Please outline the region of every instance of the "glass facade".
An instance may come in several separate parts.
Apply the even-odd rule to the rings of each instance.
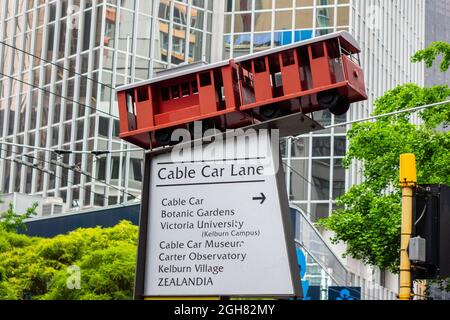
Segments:
[[[213,62],[240,56],[342,30],[352,33],[362,48],[361,56],[369,97],[367,102],[354,105],[346,116],[337,117],[326,111],[316,113],[313,118],[325,126],[369,116],[375,99],[388,89],[405,82],[424,83],[424,68],[419,64],[411,64],[409,57],[424,46],[425,0],[417,0],[152,0],[1,0],[0,5],[0,140],[40,148],[66,149],[81,152],[96,150],[121,151],[136,148],[119,139],[118,114],[115,87],[153,77],[160,71],[181,64],[199,61]],[[66,204],[66,209],[119,204],[139,197],[142,183],[143,152],[124,152],[93,155],[88,153],[57,154],[36,149],[0,145],[0,193],[20,192],[47,197],[62,197]],[[347,127],[339,127],[281,141],[282,153],[289,199],[313,222],[328,215],[336,206],[336,200],[353,184],[361,182],[361,164],[355,163],[346,171],[341,164],[347,148],[346,134]],[[308,258],[313,274],[322,279],[328,275],[336,277],[327,270],[319,271],[317,256],[314,252]],[[369,282],[362,278],[356,274],[349,272],[350,283],[364,287],[362,292],[371,298]],[[315,247],[310,243],[307,248]]]
[[[368,116],[374,99],[387,89],[404,82],[421,82],[419,65],[411,66],[406,58],[400,56],[400,41],[409,54],[423,45],[419,28],[420,16],[422,1],[414,1],[409,11],[404,0],[395,5],[388,0],[362,2],[346,0],[185,0],[181,1],[107,0],[32,0],[10,1],[0,3],[0,66],[0,137],[6,141],[20,144],[79,151],[98,150],[121,150],[133,148],[119,139],[115,87],[152,77],[159,71],[180,64],[203,60],[209,62],[235,57],[341,30],[348,30],[357,38],[363,49],[362,59],[370,101],[353,107],[348,116],[336,117],[325,111],[316,114],[314,118],[326,126]],[[15,191],[63,198],[71,206],[74,200],[81,206],[99,206],[124,202],[139,196],[142,172],[142,153],[115,153],[98,156],[87,154],[67,154],[60,157],[48,152],[3,146],[0,155],[2,165],[0,169],[0,191],[6,193]],[[308,212],[312,221],[328,215],[335,205],[335,201],[351,184],[360,182],[359,163],[346,170],[341,165],[346,149],[345,126],[282,142],[283,154],[290,200]],[[406,11],[407,16],[403,27],[392,22]],[[373,8],[381,26],[373,25]],[[413,30],[407,38],[400,35],[406,29]],[[220,54],[211,53],[220,48]]]
[[[314,114],[314,119],[325,126],[338,124],[371,116],[374,100],[388,90],[398,85],[411,82],[420,85],[424,85],[424,68],[419,64],[410,64],[410,58],[413,53],[424,47],[425,0],[364,0],[252,0],[244,1],[222,0],[225,14],[223,21],[223,45],[216,54],[222,60],[308,39],[313,37],[344,30],[350,32],[362,47],[361,58],[369,100],[353,105],[347,115],[338,117],[325,110]],[[336,199],[353,185],[362,182],[361,163],[355,162],[346,170],[342,164],[348,145],[346,133],[350,126],[341,126],[281,141],[281,147],[289,199],[304,215],[314,223],[319,219],[328,216],[336,207]],[[348,259],[344,259],[348,274],[347,284],[361,286],[363,299],[394,299],[398,280],[389,276],[390,282],[384,283],[384,274],[375,268],[370,268],[359,262]],[[332,280],[333,272],[327,273],[326,268],[319,268],[313,261],[318,256],[306,252],[307,260],[312,264],[307,274],[313,274],[317,281],[313,283],[323,286],[343,281]],[[332,246],[336,253],[343,253],[344,248]]]
[[[295,228],[294,232],[295,236],[296,249],[301,251],[305,258],[306,268],[302,281],[306,281],[308,286],[319,286],[321,293],[321,300],[328,300],[327,294],[330,286],[350,286],[361,287],[361,298],[364,300],[395,300],[395,293],[379,284],[381,282],[367,281],[355,273],[348,271],[344,263],[329,246],[322,236],[313,225],[310,220],[304,213],[302,209],[295,205],[291,205],[291,217]],[[308,297],[310,295],[304,292]]]
[[[248,0],[244,1],[224,0],[225,12],[223,35],[223,47],[221,55],[223,59],[239,56],[278,46],[289,44],[334,32],[345,30],[353,34],[363,49],[361,56],[369,97],[367,102],[355,104],[347,115],[337,117],[326,111],[315,113],[313,118],[325,126],[339,124],[369,116],[375,99],[389,89],[406,82],[423,83],[423,69],[419,64],[414,65],[409,62],[411,54],[423,47],[424,2],[420,0],[411,1],[371,0],[364,1],[342,0]],[[282,142],[283,159],[290,201],[304,210],[312,221],[328,216],[335,207],[336,199],[344,193],[352,184],[361,182],[360,163],[355,163],[348,171],[343,167],[342,160],[346,152],[347,144],[345,136],[348,128],[344,126],[330,129]]]
[[[426,0],[426,30],[425,39],[427,47],[431,42],[440,41],[450,42],[450,29],[449,25],[450,17],[450,0],[432,1],[434,0]],[[449,72],[441,72],[438,64],[432,68],[425,70],[425,81],[427,86],[439,85],[446,84],[450,86],[450,76]],[[440,57],[437,61],[441,61]]]
[[[350,0],[284,0],[280,1],[264,0],[255,0],[239,1],[227,0],[225,4],[223,59],[234,57],[309,39],[313,37],[343,30],[350,31],[350,22],[351,4]],[[335,199],[345,192],[346,182],[345,178],[346,172],[342,165],[342,159],[345,155],[346,146],[345,127],[307,135],[297,139],[291,139],[282,142],[283,161],[290,201],[309,213],[310,220],[315,221],[319,218],[326,217],[334,207]],[[337,117],[325,110],[314,115],[315,119],[324,126],[348,121],[346,116]]]
[[[224,39],[223,58],[235,57],[259,51],[308,39],[318,35],[323,35],[339,30],[348,30],[350,24],[349,17],[349,0],[324,1],[320,0],[283,0],[279,1],[265,0],[247,0],[241,1],[225,0]]]
[[[0,139],[7,142],[38,147],[79,151],[104,150],[125,150],[135,148],[118,139],[118,111],[114,87],[149,78],[159,71],[178,64],[203,60],[209,62],[212,30],[212,0],[157,1],[133,0],[1,0],[0,8]],[[142,152],[126,152],[97,155],[77,153],[58,156],[54,153],[27,148],[0,145],[0,193],[20,192],[48,197],[62,197],[67,208],[101,206],[122,203],[139,197],[141,188],[143,157]]]
[[[367,117],[372,113],[374,100],[388,90],[400,84],[411,82],[420,85],[424,85],[424,70],[420,64],[410,64],[410,56],[424,46],[425,0],[420,0],[284,0],[218,0],[217,5],[223,5],[224,17],[221,38],[216,40],[223,45],[215,53],[219,60],[236,57],[338,31],[349,31],[356,39],[362,48],[361,59],[369,100],[353,105],[347,115],[338,117],[325,110],[314,114],[314,119],[325,126],[338,124]],[[344,168],[342,162],[347,150],[346,133],[350,126],[342,126],[304,135],[296,138],[281,141],[281,146],[288,193],[291,204],[299,208],[313,223],[319,219],[328,216],[336,206],[336,199],[343,194],[352,185],[362,182],[361,163],[355,161],[348,169]],[[345,259],[346,266],[349,270],[350,283],[362,287],[363,299],[393,299],[397,284],[395,280],[387,284],[391,291],[379,286],[382,281],[382,274],[379,270],[369,268],[361,263]],[[328,279],[326,270],[314,267],[318,279]],[[336,252],[343,252],[343,248],[333,247]],[[215,7],[215,12],[222,10]]]

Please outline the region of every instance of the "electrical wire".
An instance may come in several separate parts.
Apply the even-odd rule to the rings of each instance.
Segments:
[[[317,186],[312,182],[310,181],[305,177],[297,171],[291,166],[289,165],[284,161],[282,161],[284,165],[286,165],[293,173],[297,175],[313,187]],[[323,200],[326,201],[331,201],[335,202],[337,200],[329,198],[328,200]],[[311,213],[307,212],[310,216],[311,216]]]
[[[50,91],[35,85],[19,79],[5,74],[5,73],[0,72],[0,75],[8,78],[12,80],[17,81],[21,83],[42,91],[60,98],[73,103],[92,110],[96,112],[96,113],[100,113],[108,116],[114,119],[119,120],[119,118],[107,112],[99,110],[99,109],[93,107],[76,101],[72,99],[68,98],[56,93]]]
[[[405,113],[409,113],[439,106],[450,103],[450,100],[445,100],[447,101],[443,101],[431,104],[424,105],[413,108],[402,110],[397,111],[383,114],[369,117],[336,124],[328,126],[326,126],[321,130],[326,130],[338,127],[340,127],[363,122],[374,120],[385,117],[392,116]],[[286,137],[296,140],[305,135],[303,133],[302,135]]]
[[[59,155],[68,154],[92,154],[96,156],[106,154],[117,153],[134,152],[143,151],[143,149],[110,150],[98,151],[80,151],[62,150],[45,148],[26,145],[20,144],[11,143],[0,141],[0,144],[4,144],[19,147],[39,150],[53,152]],[[389,113],[375,116],[367,118],[356,120],[348,122],[325,127],[327,129],[346,125],[355,123],[368,121],[376,119],[383,117],[395,115],[408,112],[412,112],[427,108],[439,106],[445,104],[450,103],[450,99],[446,101],[440,102],[409,109]],[[312,186],[316,186],[314,184],[298,172],[291,166],[284,161],[283,162],[290,170],[300,177],[305,181]],[[328,199],[328,201],[335,201],[334,199]],[[297,137],[290,137],[295,139]]]
[[[284,164],[291,169],[292,172],[300,177],[312,186],[314,187],[315,185],[310,181],[294,169],[285,162],[283,161]],[[361,296],[372,298],[374,300],[376,300],[379,299],[374,296],[361,292]],[[302,208],[303,211],[306,211],[304,212],[310,215],[308,216],[312,216],[311,213],[306,210]],[[330,199],[327,201],[334,201],[336,200]],[[300,243],[298,244],[304,248],[304,246]],[[332,290],[336,290],[334,289],[329,289]],[[315,260],[317,259],[312,258]],[[336,292],[338,292],[337,290]]]
[[[0,143],[7,144],[20,147],[32,149],[41,150],[63,154],[97,154],[122,153],[142,151],[144,150],[140,148],[131,149],[95,151],[81,151],[61,150],[37,147],[28,145],[8,143],[6,142],[0,141]],[[360,122],[368,121],[380,118],[399,114],[403,113],[412,112],[423,109],[430,108],[438,106],[445,104],[450,103],[450,100],[445,101],[432,104],[420,106],[415,108],[393,112],[362,119],[334,125],[323,128],[326,129],[343,126]],[[296,140],[303,136],[302,134],[298,136],[291,136],[285,138],[290,138]],[[106,113],[95,109],[93,109],[99,112]],[[111,114],[105,113],[109,116]],[[42,89],[41,87],[37,89]],[[14,79],[18,81],[20,80]]]
[[[356,123],[364,122],[378,119],[384,117],[392,116],[400,114],[413,112],[442,105],[450,103],[450,99],[445,101],[439,102],[431,104],[421,106],[409,109],[392,112],[360,119],[338,124],[327,126],[323,129],[330,129],[332,128],[344,126]]]
[[[54,173],[46,170],[44,169],[42,169],[30,164],[28,164],[23,161],[15,159],[8,159],[0,156],[0,159],[3,160],[11,162],[14,162],[24,166],[32,168],[37,170],[51,175],[58,179],[62,180],[62,177],[60,177]],[[92,190],[88,190],[88,189],[80,185],[75,184],[71,181],[68,180],[69,183],[82,189],[89,192],[89,193],[93,192]],[[101,197],[105,200],[109,200],[105,196],[101,194],[96,194]],[[125,206],[123,203],[119,203],[120,205]]]
[[[114,90],[116,90],[115,88],[109,85],[103,83],[99,81],[82,74],[60,65],[49,60],[45,59],[33,54],[14,46],[7,43],[3,41],[0,41],[0,44],[9,47],[14,50],[16,50],[32,57],[36,59],[38,59],[45,62],[46,63],[50,64],[74,74],[87,79],[93,82]]]
[[[94,181],[104,184],[104,185],[129,196],[133,199],[137,199],[139,198],[130,193],[123,190],[122,189],[111,184],[109,184],[105,181],[100,179],[95,178],[90,174],[81,170],[78,170],[74,168],[72,168],[68,165],[64,163],[60,163],[56,161],[53,160],[49,162],[50,161],[40,160],[47,163],[56,165],[63,168],[79,173],[93,180]]]
[[[117,187],[111,184],[109,184],[105,181],[100,179],[95,178],[90,174],[79,169],[74,168],[71,166],[67,164],[53,160],[48,161],[44,159],[38,159],[31,155],[28,155],[12,151],[11,152],[19,156],[28,157],[34,160],[39,162],[43,162],[52,165],[56,165],[62,168],[70,170],[74,172],[79,173],[93,180],[103,184],[122,193],[124,193],[133,198],[133,199],[137,199],[137,197],[136,196]],[[6,151],[7,150],[1,149],[0,150]]]
[[[4,141],[0,141],[0,144],[12,146],[26,148],[34,150],[43,151],[50,152],[48,151],[52,152],[54,150],[50,149],[41,147],[39,147],[28,145],[17,144]]]
[[[125,194],[133,198],[133,199],[137,199],[139,198],[130,193],[125,191],[120,188],[108,183],[104,180],[99,179],[95,178],[90,174],[80,169],[79,170],[71,167],[70,165],[53,160],[49,161],[43,160],[39,160],[46,163],[56,165],[63,168],[79,173],[95,181],[103,184],[115,190]],[[25,156],[27,155],[23,155],[21,156]]]
[[[142,151],[142,149],[134,149],[111,151],[72,151],[48,149],[44,148],[8,143],[0,141],[2,143],[9,145],[45,151],[54,152],[58,154],[64,154],[68,153],[77,154],[88,154],[99,155],[111,153],[116,153]],[[450,100],[447,101],[433,104],[410,109],[393,112],[386,114],[361,119],[333,125],[324,128],[327,129],[373,120],[380,118],[404,113],[417,111],[423,109],[449,103]],[[57,67],[111,89],[116,90],[115,88],[65,67],[52,62],[1,41],[0,43],[6,46]],[[66,100],[88,108],[100,113],[108,115],[116,119],[119,119],[111,114],[62,96],[13,77],[0,73],[2,75],[14,80],[56,96]],[[55,163],[40,159],[37,159],[29,155],[20,154],[20,156],[28,157],[38,161],[56,165],[61,167],[81,174],[93,180],[104,184],[118,191],[123,192],[123,191],[116,187],[108,184],[104,181],[96,179],[91,175],[80,170],[74,169],[63,163]],[[0,157],[1,160],[12,161],[21,164],[54,176],[59,179],[63,179],[50,171],[41,169],[33,165],[29,166],[21,160],[13,159],[8,159]],[[282,162],[296,174],[312,186],[316,186],[311,182],[285,162]],[[415,223],[416,226],[424,216],[426,209],[426,205],[420,217]],[[124,193],[136,199],[135,196],[127,192]],[[87,191],[83,186],[77,185],[81,188]],[[362,293],[363,295],[375,298],[372,296]],[[106,199],[106,197],[99,194],[102,198]],[[329,288],[330,291],[335,289]],[[123,205],[123,202],[119,204]]]
[[[427,206],[425,203],[424,208],[420,216],[416,222],[414,223],[414,227],[415,226],[421,221],[425,214],[427,207]]]
[[[53,160],[49,161],[42,159],[37,159],[30,155],[22,154],[17,152],[11,151],[13,153],[19,156],[26,157],[33,159],[34,161],[47,163],[48,164],[52,164],[71,171],[78,173],[87,177],[104,185],[122,193],[126,194],[134,199],[138,199],[138,197],[115,186],[107,183],[108,182],[95,178],[91,175],[81,170],[78,170],[65,163],[59,163]],[[53,175],[59,179],[62,179],[62,177],[57,177],[55,173],[46,169],[39,168],[32,164],[31,167],[38,170],[42,171],[51,175]],[[14,159],[16,163],[27,165],[23,160]],[[0,151],[8,151],[0,147]],[[69,181],[68,177],[67,175],[67,180],[74,185],[74,183]],[[10,159],[0,158],[6,160]]]
[[[38,150],[48,152],[52,152],[59,155],[72,154],[87,154],[91,155],[98,156],[109,154],[123,153],[138,152],[143,152],[144,150],[140,148],[129,149],[113,150],[107,150],[85,151],[73,151],[62,149],[55,149],[39,147],[28,145],[13,143],[4,141],[0,141],[0,144],[10,145],[10,146],[30,149],[34,150]]]

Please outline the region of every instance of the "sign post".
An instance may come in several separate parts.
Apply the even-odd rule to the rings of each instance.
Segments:
[[[278,138],[274,148],[268,135],[257,133],[220,144],[203,145],[178,153],[147,154],[145,165],[145,178],[140,222],[139,243],[135,295],[136,300],[144,298],[233,296],[258,297],[302,297],[301,283],[297,263],[284,176],[278,150]]]

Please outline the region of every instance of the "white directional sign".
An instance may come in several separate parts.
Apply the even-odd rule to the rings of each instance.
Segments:
[[[289,259],[288,253],[291,239],[286,240],[287,216],[283,217],[277,181],[278,154],[273,154],[270,148],[253,148],[249,150],[244,146],[249,140],[239,140],[236,146],[216,155],[206,155],[204,147],[198,148],[187,157],[176,157],[171,153],[154,156],[152,160],[149,194],[149,212],[144,295],[149,296],[236,296],[256,296],[260,295],[283,296],[295,295],[292,264]],[[265,137],[255,136],[250,141],[250,146],[265,145],[260,141]],[[236,153],[236,149],[249,151],[242,155]]]

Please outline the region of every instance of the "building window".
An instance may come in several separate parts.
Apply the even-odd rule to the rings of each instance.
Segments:
[[[313,182],[311,200],[330,200],[330,194],[329,196],[330,188],[330,159],[323,160],[312,160],[312,184]]]
[[[104,117],[99,116],[99,124],[98,133],[100,136],[107,137],[109,136],[109,119]]]
[[[116,180],[119,179],[119,170],[120,158],[118,157],[112,157],[112,163],[111,178],[112,180]]]
[[[131,162],[133,170],[134,180],[137,181],[141,182],[143,181],[142,176],[142,163],[140,159],[132,159]]]
[[[97,173],[98,171],[97,178],[100,180],[105,180],[106,178],[106,158],[100,158],[97,162]]]
[[[313,148],[312,152],[313,157],[330,157],[331,155],[331,146],[330,148],[331,141],[330,137],[314,137],[313,140]]]

